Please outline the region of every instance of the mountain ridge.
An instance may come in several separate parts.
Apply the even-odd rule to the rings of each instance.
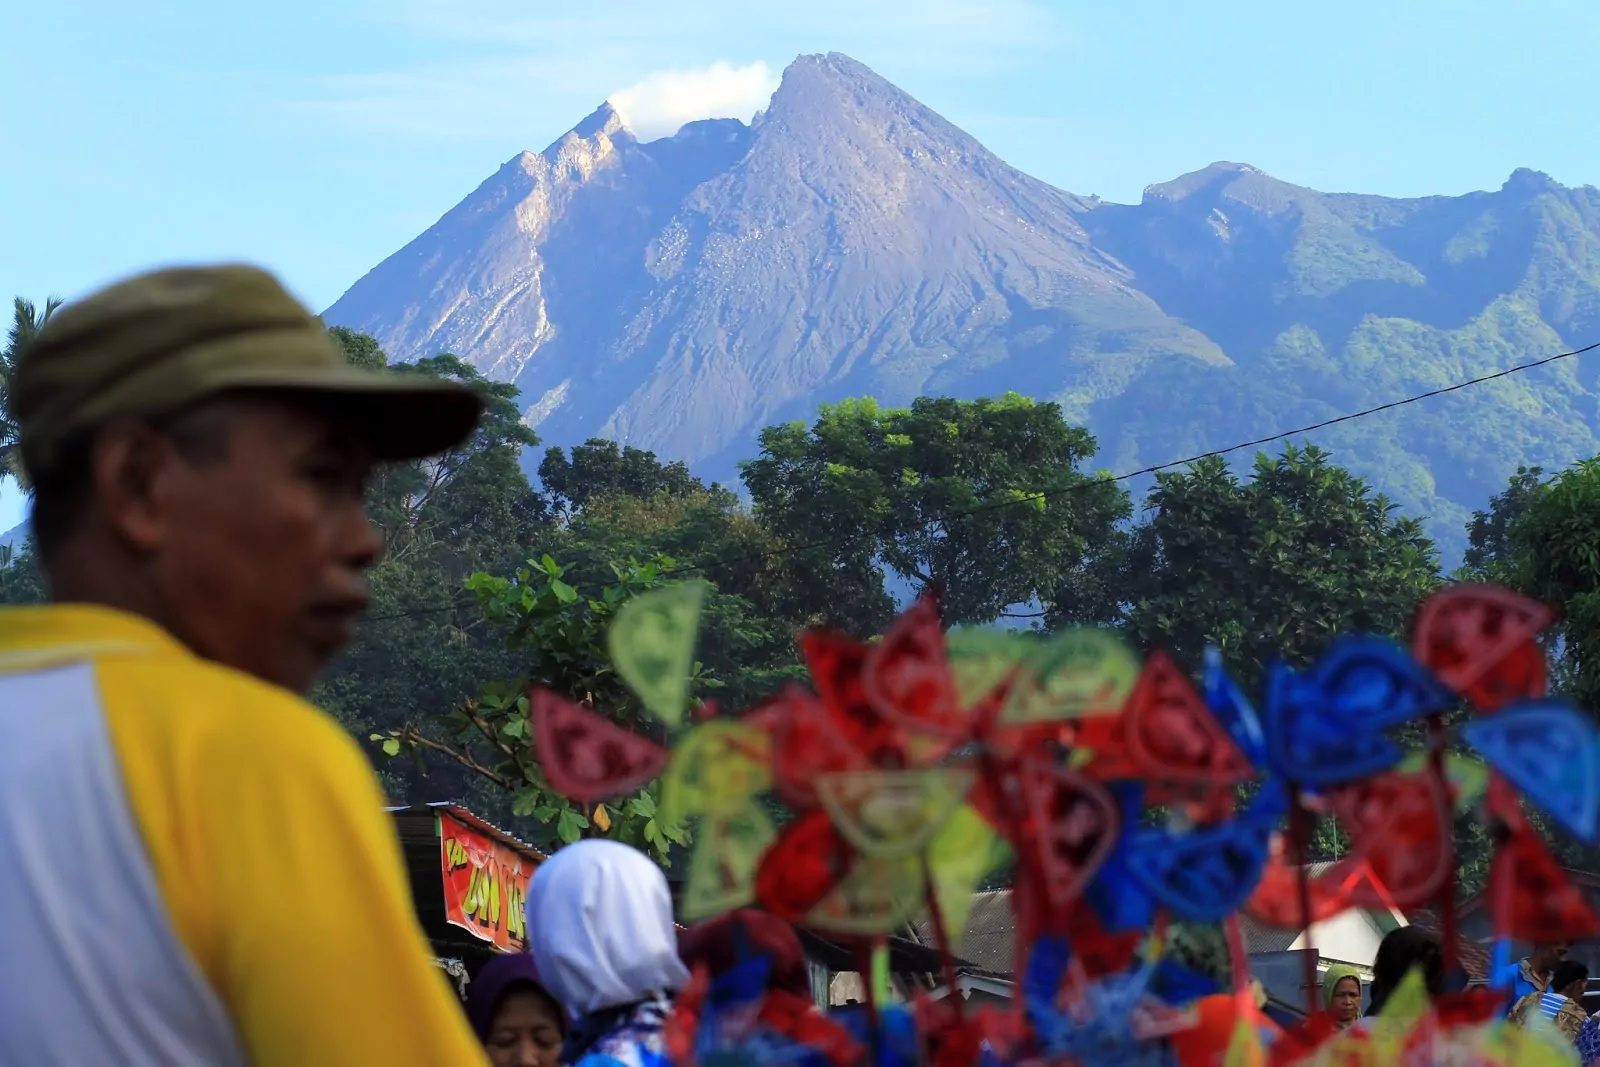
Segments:
[[[836,54],[799,57],[756,119],[691,122],[673,136],[641,144],[605,104],[539,154],[523,152],[328,308],[328,321],[373,333],[396,360],[450,350],[520,387],[527,420],[554,445],[608,435],[726,478],[764,424],[811,416],[817,403],[865,393],[895,405],[920,394],[990,395],[1010,389],[1058,402],[1102,439],[1101,462],[1121,470],[1233,444],[1569,348],[1600,329],[1600,194],[1519,168],[1498,191],[1407,199],[1307,190],[1244,163],[1220,162],[1146,188],[1138,204],[1118,204],[1061,190],[1010,167],[966,133],[853,59]],[[1521,461],[1556,466],[1599,450],[1592,363],[1453,397],[1440,412],[1395,414],[1381,427],[1325,435],[1347,465],[1434,522],[1444,542]]]

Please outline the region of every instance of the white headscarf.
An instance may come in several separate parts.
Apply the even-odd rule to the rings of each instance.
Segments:
[[[690,976],[678,957],[669,888],[660,868],[640,852],[617,842],[595,839],[569,844],[539,866],[530,885],[526,905],[528,940],[542,982],[575,1019],[602,1009],[636,1002],[683,988]]]

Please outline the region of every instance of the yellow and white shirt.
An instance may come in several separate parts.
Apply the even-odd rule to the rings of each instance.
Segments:
[[[4,1067],[193,1067],[353,1065],[483,1067],[484,1056],[430,955],[414,914],[401,856],[371,769],[358,747],[331,719],[288,692],[197,657],[152,622],[103,607],[56,605],[0,609],[0,941],[0,1064]]]

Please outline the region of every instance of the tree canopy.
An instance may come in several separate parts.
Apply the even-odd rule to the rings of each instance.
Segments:
[[[1067,586],[1115,535],[1116,524],[1129,515],[1126,495],[1111,479],[1079,470],[1097,451],[1093,435],[1065,421],[1059,406],[1010,394],[998,399],[917,398],[909,409],[886,409],[867,399],[825,406],[810,429],[796,422],[762,431],[760,456],[743,466],[756,517],[778,536],[782,548],[804,562],[815,581],[833,586],[841,610],[857,611],[856,625],[881,626],[888,608],[875,574],[879,565],[917,589],[937,589],[949,620],[965,623],[991,622],[1018,605],[1037,604]]]
[[[11,379],[22,351],[44,327],[64,302],[54,295],[48,298],[41,309],[30,300],[20,297],[14,298],[12,322],[8,328],[4,346],[0,350],[0,480],[11,476],[23,489],[28,489],[18,450],[18,428],[11,414]]]
[[[1269,658],[1276,655],[1293,664],[1309,661],[1333,636],[1350,631],[1403,635],[1418,603],[1440,583],[1437,553],[1416,519],[1396,515],[1394,506],[1315,447],[1287,447],[1279,457],[1258,456],[1249,480],[1241,481],[1220,458],[1205,459],[1185,470],[1160,474],[1147,500],[1149,518],[1132,532],[1122,557],[1107,560],[1125,604],[1123,624],[1136,644],[1164,647],[1195,669],[1206,644],[1215,643],[1242,683],[1254,686]]]

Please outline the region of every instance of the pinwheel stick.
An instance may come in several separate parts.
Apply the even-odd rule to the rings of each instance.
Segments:
[[[855,947],[856,964],[862,981],[863,1003],[867,1013],[869,1026],[868,1030],[872,1047],[872,1062],[877,1063],[881,1058],[880,1017],[876,994],[874,969],[877,939],[868,940],[863,938],[857,940]]]
[[[1291,782],[1288,787],[1290,794],[1290,838],[1297,870],[1297,886],[1301,925],[1304,931],[1305,943],[1303,955],[1303,984],[1309,1017],[1318,1014],[1320,1001],[1317,974],[1317,959],[1313,943],[1311,898],[1309,884],[1308,860],[1310,833],[1310,817],[1302,801],[1301,790],[1297,784]]]
[[[1511,828],[1498,813],[1503,792],[1508,791],[1499,775],[1491,770],[1488,787],[1492,847],[1490,889],[1495,940],[1491,974],[1501,992],[1510,993],[1509,980],[1504,977],[1510,962],[1510,942],[1511,912],[1516,885],[1513,853],[1510,849]]]
[[[935,887],[931,868],[925,852],[923,858],[923,877],[926,901],[937,947],[940,955],[947,998],[953,998],[958,1020],[963,1014],[963,999],[956,988],[957,980],[952,948]]]
[[[1457,941],[1457,929],[1458,921],[1453,878],[1445,878],[1437,899],[1441,920],[1441,933],[1443,940],[1443,961],[1445,973],[1450,974],[1459,967],[1459,953]],[[1429,717],[1429,768],[1446,799],[1452,796],[1446,776],[1444,727],[1441,716],[1436,714]],[[1453,837],[1447,825],[1441,828],[1447,831],[1444,844],[1447,851],[1446,865],[1451,870],[1455,870],[1456,862]]]

